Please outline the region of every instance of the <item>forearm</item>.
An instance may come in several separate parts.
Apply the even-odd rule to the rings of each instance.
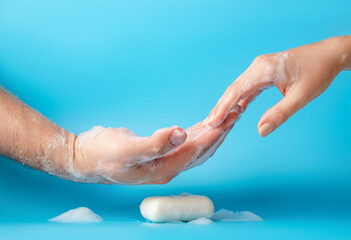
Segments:
[[[34,168],[62,178],[70,178],[70,172],[73,167],[75,135],[64,130],[54,123],[49,120],[39,113],[11,95],[0,87],[0,154],[4,155]]]
[[[333,78],[337,75],[342,71],[351,69],[351,34],[346,36],[341,36],[333,37],[314,43],[302,46],[285,51],[287,53],[292,55],[299,66],[300,73],[302,69],[305,73],[312,76],[311,69],[313,69],[322,75],[321,77],[326,78],[332,77]],[[285,64],[292,69],[286,69],[290,72],[293,72],[296,64],[291,64],[289,61]],[[310,77],[307,78],[309,81]]]

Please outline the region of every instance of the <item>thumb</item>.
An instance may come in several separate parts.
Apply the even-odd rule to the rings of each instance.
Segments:
[[[258,129],[259,133],[262,137],[266,137],[268,135],[280,126],[290,118],[294,114],[304,106],[303,101],[301,101],[301,98],[294,94],[290,94],[285,96],[274,106],[265,112],[258,124]]]
[[[160,129],[154,132],[154,133],[151,137],[145,138],[145,141],[139,147],[141,148],[140,151],[141,154],[151,159],[159,158],[167,154],[181,145],[186,141],[187,136],[186,131],[179,127],[175,126],[168,128]]]

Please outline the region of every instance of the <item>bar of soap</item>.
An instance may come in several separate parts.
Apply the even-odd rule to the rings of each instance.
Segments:
[[[182,194],[178,196],[170,196],[166,197],[162,196],[156,197],[151,197],[144,199],[140,206],[140,210],[143,217],[153,222],[162,222],[185,221],[191,221],[200,218],[204,217],[209,218],[213,216],[214,212],[214,206],[212,202],[208,197],[199,195]]]

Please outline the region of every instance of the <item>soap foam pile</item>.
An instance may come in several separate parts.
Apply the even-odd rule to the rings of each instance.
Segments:
[[[188,224],[197,224],[201,225],[214,224],[214,223],[211,219],[204,217],[200,217],[202,218],[199,218],[195,220],[189,221]]]
[[[57,216],[53,218],[49,219],[49,221],[63,223],[84,223],[95,222],[99,222],[103,221],[103,219],[88,208],[84,207],[78,207],[78,208],[70,210]]]
[[[216,222],[256,222],[263,221],[263,219],[255,214],[249,211],[238,211],[234,212],[226,209],[221,209],[214,214],[211,218],[203,217],[188,222],[188,224],[206,225],[213,224]],[[103,221],[103,218],[96,214],[88,208],[84,207],[78,207],[80,208],[73,209],[59,215],[53,218],[49,219],[49,221],[63,223],[80,223],[99,222]],[[185,222],[179,221],[170,221],[169,223],[183,223]]]
[[[189,222],[187,223],[194,224],[201,224],[199,225],[213,224],[216,222],[256,222],[263,221],[263,219],[255,214],[249,211],[238,211],[234,212],[226,209],[222,209],[218,211],[210,218],[203,217]]]
[[[215,224],[215,222],[259,222],[264,221],[262,218],[252,212],[248,211],[238,211],[234,212],[226,209],[221,209],[215,213],[211,218],[203,217],[187,222],[189,224],[207,225],[211,224]],[[179,221],[169,221],[168,224],[180,223],[184,223],[185,222]],[[147,223],[152,225],[156,223],[154,223]]]
[[[234,212],[229,210],[224,209],[220,209],[222,210],[217,211],[211,219],[214,221],[233,222],[252,222],[263,221],[263,219],[255,214],[249,211],[238,211]]]

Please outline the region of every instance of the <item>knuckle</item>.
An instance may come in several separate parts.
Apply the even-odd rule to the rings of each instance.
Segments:
[[[161,153],[163,152],[165,147],[164,148],[164,144],[160,141],[155,141],[153,145],[153,152],[156,153]]]
[[[265,55],[260,55],[256,57],[254,62],[255,62],[260,65],[266,67],[266,66],[270,66],[275,64],[275,60],[273,55],[272,57],[272,54],[263,54]]]
[[[266,57],[268,55],[262,54],[264,55],[260,55],[256,57],[254,61],[257,62],[263,61]]]
[[[120,134],[131,136],[137,136],[134,132],[124,127],[119,127],[121,128],[116,128],[115,131]]]
[[[235,98],[237,94],[237,90],[239,85],[237,81],[235,81],[229,88],[228,86],[228,91],[226,95],[226,97],[223,102],[226,103],[228,103],[228,99],[230,99]]]
[[[272,111],[273,117],[278,120],[282,122],[284,122],[288,120],[289,119],[289,115],[284,111],[279,109],[273,108]]]

